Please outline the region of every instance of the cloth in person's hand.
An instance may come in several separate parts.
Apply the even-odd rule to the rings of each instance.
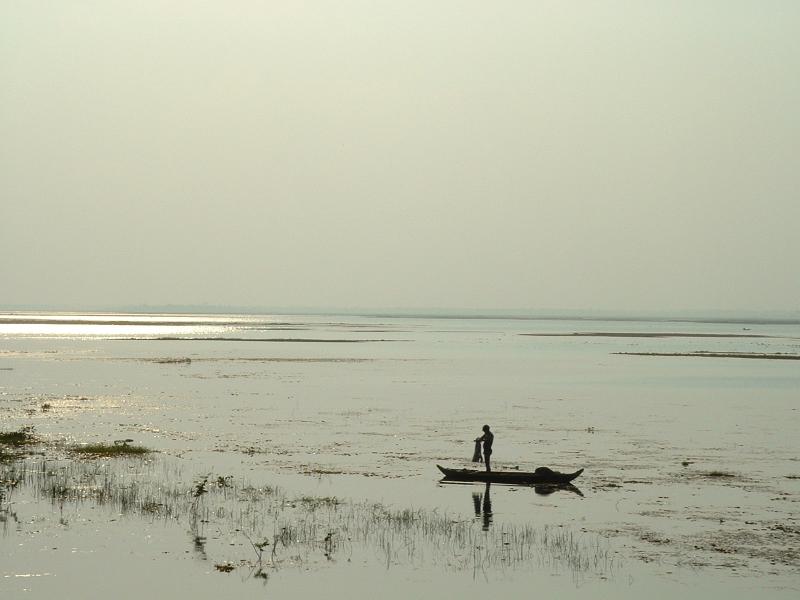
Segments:
[[[475,448],[472,460],[472,462],[483,462],[482,454],[481,449],[481,442],[476,440],[475,444]]]

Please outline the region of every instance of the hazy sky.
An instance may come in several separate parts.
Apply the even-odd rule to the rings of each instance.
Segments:
[[[53,304],[74,307],[116,304],[205,303],[267,306],[639,309],[800,309],[800,4],[797,0],[517,1],[197,1],[0,1],[0,304]]]

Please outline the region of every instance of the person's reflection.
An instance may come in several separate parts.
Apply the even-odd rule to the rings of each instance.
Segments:
[[[192,540],[193,544],[193,549],[198,558],[202,560],[207,560],[206,550],[205,549],[206,541],[206,537],[198,535],[194,535]]]
[[[487,481],[484,493],[482,494],[475,492],[472,493],[473,506],[476,517],[482,517],[483,521],[483,530],[487,532],[492,522],[492,507],[490,493],[491,484]]]
[[[483,499],[483,530],[487,531],[492,522],[492,508],[490,496],[490,488],[491,484],[487,481]]]

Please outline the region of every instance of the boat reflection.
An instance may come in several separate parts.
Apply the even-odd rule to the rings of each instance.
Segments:
[[[472,497],[474,513],[476,518],[481,518],[483,523],[483,530],[487,532],[493,521],[493,516],[491,496],[491,483],[486,482],[484,492],[472,492]],[[549,495],[557,491],[563,491],[570,492],[583,497],[583,493],[575,486],[571,484],[541,484],[533,486],[535,494],[542,495]]]
[[[539,484],[534,486],[535,493],[539,495],[549,495],[557,491],[565,491],[573,493],[584,498],[584,494],[574,484],[569,483],[567,484]]]
[[[482,530],[488,531],[493,521],[493,512],[491,496],[491,483],[486,481],[483,492],[474,491],[471,493],[473,505],[474,514],[476,518],[482,520]],[[533,487],[534,492],[538,495],[547,496],[559,491],[573,493],[581,497],[585,496],[575,485],[569,484],[539,484],[532,486],[513,486],[516,487]],[[474,483],[452,481],[445,479],[441,479],[438,483],[452,485],[474,485]]]
[[[546,484],[525,485],[515,484],[509,485],[509,487],[513,487],[526,488],[533,487],[535,493],[544,496],[550,495],[558,491],[573,493],[581,497],[585,496],[578,487],[570,483],[562,484],[548,483]],[[455,481],[444,478],[439,480],[439,484],[456,485],[466,485],[471,486],[477,482],[469,482]],[[484,494],[488,494],[491,483],[487,482]],[[482,497],[482,494],[475,492],[473,494],[473,502],[475,502],[475,496]],[[507,485],[509,484],[499,484],[495,483],[495,485]],[[490,500],[488,505],[491,506]]]
[[[487,532],[492,522],[492,507],[490,493],[491,483],[486,482],[483,494],[476,492],[472,492],[472,497],[475,516],[481,518],[482,516],[483,524],[483,530]]]

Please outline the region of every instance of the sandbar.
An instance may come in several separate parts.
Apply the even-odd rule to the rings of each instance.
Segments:
[[[777,360],[800,360],[800,355],[793,354],[773,353],[725,352],[718,352],[699,351],[695,352],[676,352],[672,353],[662,352],[617,352],[613,354],[622,355],[645,356],[680,357],[695,357],[718,358],[737,358],[754,359]]]

